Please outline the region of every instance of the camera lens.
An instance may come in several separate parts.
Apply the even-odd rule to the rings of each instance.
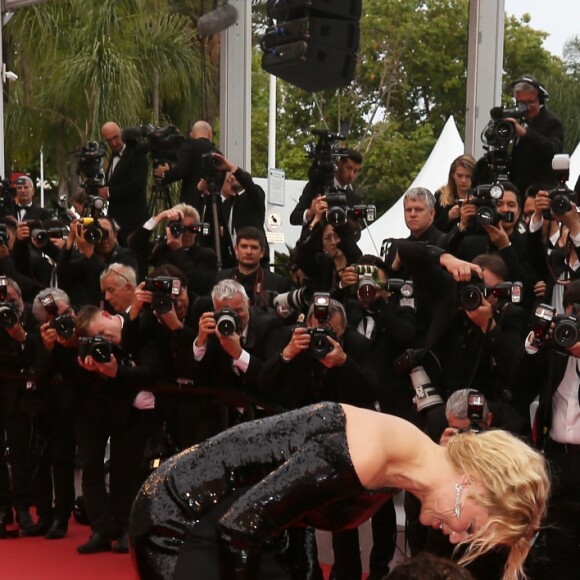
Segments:
[[[561,320],[556,325],[553,332],[553,339],[556,344],[565,348],[573,346],[579,340],[578,329],[576,321],[568,320]]]
[[[100,228],[94,226],[90,226],[85,229],[83,238],[92,245],[95,245],[99,243],[103,237]]]
[[[317,359],[323,359],[332,349],[331,343],[327,339],[328,335],[329,336],[328,332],[323,329],[316,329],[316,331],[312,333],[310,345],[309,350],[309,354],[313,357]]]
[[[173,306],[173,302],[170,295],[164,293],[156,292],[153,297],[151,305],[154,311],[160,314],[164,314],[170,311]]]
[[[49,241],[49,235],[47,231],[42,229],[33,229],[31,233],[31,239],[39,245],[42,246],[46,245]]]
[[[10,304],[5,303],[0,305],[0,326],[4,328],[12,328],[18,322],[18,318],[16,313],[13,308]]]
[[[493,225],[495,217],[495,210],[491,207],[484,206],[477,209],[476,216],[476,222],[482,225]]]
[[[52,325],[55,329],[57,333],[61,338],[68,339],[72,337],[74,333],[75,327],[74,321],[71,317],[67,315],[63,315],[55,319]]]
[[[568,212],[571,208],[571,204],[570,200],[567,196],[562,194],[558,194],[553,197],[550,204],[550,208],[555,215],[562,215]]]
[[[468,286],[463,288],[462,288],[459,294],[459,304],[461,308],[468,311],[472,311],[477,309],[481,305],[482,301],[482,295],[480,289],[474,286]]]
[[[357,295],[359,299],[364,302],[368,302],[374,300],[376,296],[377,290],[376,285],[373,280],[365,277],[366,278],[361,279],[358,286]]]
[[[236,330],[236,323],[233,317],[228,314],[224,314],[218,319],[217,324],[217,328],[220,333],[225,336],[230,336],[234,334]]]

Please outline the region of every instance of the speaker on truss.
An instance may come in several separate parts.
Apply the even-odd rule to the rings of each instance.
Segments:
[[[311,92],[332,89],[348,85],[354,77],[360,38],[360,21],[362,0],[269,0],[267,7],[268,16],[277,22],[268,28],[261,41],[261,46],[263,51],[262,66],[264,70],[298,87]]]

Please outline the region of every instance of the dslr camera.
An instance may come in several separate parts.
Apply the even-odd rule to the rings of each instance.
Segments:
[[[167,224],[167,226],[169,229],[172,236],[176,238],[182,235],[183,233],[188,232],[195,234],[199,233],[205,236],[209,235],[210,227],[208,223],[201,223],[186,225],[179,221],[172,221]]]
[[[558,181],[558,185],[556,188],[549,190],[550,204],[551,213],[556,216],[561,216],[569,211],[572,207],[572,203],[577,204],[577,195],[575,191],[571,190],[567,187],[566,183],[569,178],[570,156],[567,154],[558,154],[553,157],[552,164],[553,171]]]
[[[328,207],[326,214],[326,218],[327,222],[334,226],[340,226],[346,224],[348,218],[369,222],[375,221],[376,217],[376,206],[372,205],[358,204],[352,207],[348,207],[345,193],[341,193],[341,190],[338,190],[326,193],[325,197]]]
[[[53,316],[53,321],[49,324],[49,328],[54,328],[59,336],[64,339],[69,339],[74,335],[75,327],[75,320],[68,314],[59,315],[57,303],[51,293],[46,295],[39,300],[49,315]]]
[[[398,305],[414,307],[414,288],[413,281],[394,278],[390,279],[385,282],[381,281],[379,276],[378,267],[371,265],[355,265],[354,268],[359,277],[356,291],[358,299],[364,302],[373,302],[379,289],[384,289],[392,293],[397,293],[400,297]]]
[[[513,212],[498,213],[497,208],[497,201],[503,197],[504,190],[502,184],[498,182],[491,184],[486,184],[480,185],[473,189],[469,198],[469,202],[477,207],[475,217],[475,221],[482,226],[489,225],[495,226],[501,221],[512,223],[515,217]]]
[[[573,310],[571,314],[557,314],[555,308],[546,304],[540,304],[535,308],[532,324],[532,329],[535,338],[533,344],[538,347],[551,346],[557,348],[565,349],[570,347],[580,340],[580,305],[576,304],[573,305]]]
[[[499,300],[510,301],[515,304],[520,304],[522,300],[523,286],[521,282],[513,282],[507,281],[501,282],[493,286],[488,286],[476,276],[471,282],[459,283],[459,288],[458,297],[459,307],[467,311],[475,311],[482,303],[483,299],[493,296]]]
[[[6,245],[6,247],[9,243],[9,235],[7,231],[7,227],[6,223],[0,223],[0,245]]]
[[[41,223],[41,227],[37,227],[31,230],[30,237],[39,247],[43,247],[47,245],[51,238],[59,238],[63,239],[67,237],[69,232],[68,228],[64,226],[43,227]]]
[[[211,151],[202,155],[202,174],[203,178],[207,184],[209,194],[215,194],[220,192],[224,184],[227,172],[222,169],[219,169],[220,163],[220,159],[214,155],[215,151]]]
[[[102,241],[108,239],[109,235],[109,231],[103,229],[97,219],[93,218],[85,217],[80,219],[77,225],[77,235],[92,245],[97,245]]]
[[[216,329],[224,336],[231,336],[235,333],[239,333],[241,329],[241,321],[237,312],[229,308],[223,308],[213,313],[216,321]]]
[[[92,356],[95,361],[99,363],[105,363],[110,362],[113,350],[113,346],[111,342],[102,336],[96,336],[92,337],[80,337],[78,341],[78,354],[80,358],[84,360],[88,356]]]
[[[160,276],[156,277],[146,277],[143,289],[153,293],[153,299],[151,303],[151,308],[156,312],[160,314],[165,314],[171,310],[174,302],[181,292],[181,281],[177,278],[165,276]]]
[[[7,329],[14,327],[18,322],[19,318],[14,306],[8,301],[8,281],[6,276],[0,276],[0,327]]]
[[[308,354],[314,358],[319,360],[324,358],[333,348],[327,338],[330,337],[337,341],[336,335],[329,324],[330,314],[329,315],[330,299],[330,293],[320,292],[313,295],[312,303],[314,306],[313,315],[317,322],[316,326],[307,328],[307,332],[311,337]]]
[[[437,389],[433,386],[429,377],[422,364],[424,358],[428,351],[425,349],[407,349],[404,353],[395,359],[394,364],[395,371],[398,375],[409,374],[414,395],[413,400],[419,412],[427,411],[430,408],[444,404],[444,402]]]

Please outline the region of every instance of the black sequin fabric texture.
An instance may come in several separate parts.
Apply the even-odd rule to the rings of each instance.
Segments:
[[[236,426],[167,460],[150,476],[142,487],[133,505],[130,524],[130,533],[133,558],[142,579],[172,579],[180,548],[194,536],[204,517],[227,499],[242,492],[220,518],[216,536],[227,537],[236,545],[259,546],[289,526],[311,526],[319,529],[334,530],[358,526],[367,519],[397,491],[388,489],[373,493],[362,487],[351,462],[345,432],[346,420],[343,408],[338,403],[317,403],[297,410]]]

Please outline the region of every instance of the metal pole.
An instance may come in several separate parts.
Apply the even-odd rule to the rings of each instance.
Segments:
[[[276,168],[276,121],[277,99],[277,79],[274,75],[270,75],[269,90],[269,126],[268,149],[268,168]]]

